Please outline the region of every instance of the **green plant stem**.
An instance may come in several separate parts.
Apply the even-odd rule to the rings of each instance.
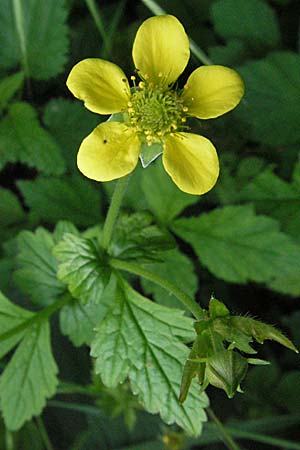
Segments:
[[[102,234],[100,243],[103,249],[107,251],[112,236],[113,230],[121,205],[123,197],[129,181],[129,176],[125,176],[127,177],[120,178],[117,182],[112,198],[111,202],[105,221]]]
[[[209,407],[207,410],[208,415],[210,418],[215,424],[221,436],[224,443],[229,450],[240,450],[240,448],[234,441],[228,433],[225,427],[224,426],[215,414],[213,410]]]
[[[189,296],[182,290],[165,279],[151,272],[137,264],[130,262],[116,259],[112,258],[110,261],[110,265],[115,268],[121,270],[126,271],[133,274],[138,275],[160,286],[170,292],[183,304],[184,304],[197,319],[202,319],[205,317],[205,313],[199,305]]]
[[[109,41],[105,28],[103,21],[97,6],[95,2],[95,0],[85,0],[87,7],[88,8],[97,28],[103,40],[103,46],[104,50],[103,55],[105,58],[108,55]]]
[[[13,433],[7,429],[5,429],[5,446],[6,450],[14,450],[14,444]]]
[[[29,69],[27,53],[26,42],[26,41],[23,18],[22,4],[21,0],[13,0],[13,8],[15,19],[16,27],[19,39],[20,46],[21,50],[23,67],[26,78],[29,78]]]
[[[54,450],[54,449],[49,438],[46,428],[43,421],[41,417],[40,416],[36,418],[37,426],[42,439],[45,446],[46,450]]]
[[[57,310],[59,309],[71,300],[71,295],[66,294],[61,297],[55,302],[42,310],[36,313],[31,317],[15,327],[0,335],[0,343],[4,341],[21,332],[34,324],[47,319]]]
[[[189,38],[190,42],[190,48],[193,55],[201,62],[206,65],[212,65],[213,63],[205,53],[193,40]],[[167,14],[165,10],[158,5],[154,0],[141,0],[144,5],[154,14],[156,15],[160,15]]]

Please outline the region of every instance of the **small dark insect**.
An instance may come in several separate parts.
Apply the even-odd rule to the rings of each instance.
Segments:
[[[104,138],[103,143],[106,144],[107,142],[106,138],[105,140]]]

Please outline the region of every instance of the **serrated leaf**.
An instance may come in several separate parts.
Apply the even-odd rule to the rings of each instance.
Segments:
[[[254,140],[277,147],[281,145],[286,145],[300,142],[300,130],[299,126],[300,106],[300,81],[299,77],[300,67],[300,56],[294,52],[271,52],[267,57],[258,61],[252,61],[240,67],[239,72],[242,76],[247,87],[244,100],[238,107],[234,113],[237,119],[241,120],[245,125],[245,132]]]
[[[40,414],[46,403],[46,399],[54,395],[58,383],[57,376],[57,367],[51,351],[50,336],[50,328],[48,322],[41,322],[28,329],[22,341],[19,345],[13,356],[1,375],[0,382],[0,397],[2,413],[6,427],[10,430],[17,430],[28,420],[33,416]]]
[[[15,162],[19,161],[37,169],[47,175],[58,175],[64,173],[65,167],[59,148],[51,136],[40,125],[37,118],[36,112],[32,106],[24,102],[13,103],[7,114],[0,125],[0,170],[8,162]]]
[[[62,71],[66,60],[66,55],[68,48],[68,30],[66,24],[67,13],[64,0],[47,0],[47,2],[42,2],[38,0],[26,0],[21,2],[21,7],[18,12],[19,18],[19,26],[22,27],[22,31],[25,38],[24,43],[29,74],[32,78],[39,79],[47,79],[56,75]],[[0,48],[0,67],[6,69],[10,69],[20,65],[23,60],[24,56],[21,45],[19,31],[16,22],[16,12],[14,8],[15,3],[9,0],[2,0],[0,7],[0,40],[2,44]]]
[[[69,337],[73,344],[77,347],[85,344],[90,345],[95,333],[94,329],[104,315],[103,309],[98,304],[90,303],[83,305],[76,300],[74,300],[63,306],[60,312],[60,326],[61,332]]]
[[[10,191],[4,188],[0,188],[0,227],[8,226],[22,221],[24,219],[25,215],[24,211],[17,197]]]
[[[176,279],[176,285],[189,295],[194,298],[198,285],[197,277],[194,271],[194,267],[192,261],[184,254],[177,249],[173,249],[163,253],[160,261],[147,264],[147,269],[163,278],[172,282]],[[181,308],[183,308],[183,306],[174,295],[169,293],[164,289],[157,285],[143,278],[141,281],[143,288],[147,294],[153,294],[156,301],[166,306]]]
[[[244,283],[250,280],[266,283],[276,289],[281,287],[275,284],[274,280],[287,274],[294,275],[295,283],[297,275],[299,281],[300,269],[300,247],[287,236],[279,231],[278,223],[274,220],[265,216],[255,216],[252,206],[227,206],[202,215],[198,218],[186,218],[178,219],[172,226],[173,231],[186,241],[192,245],[200,260],[213,274],[225,280],[238,283]],[[299,285],[295,284],[290,288],[290,292],[293,296],[298,291]]]
[[[53,224],[60,220],[69,220],[79,226],[88,226],[93,224],[101,219],[100,202],[100,195],[87,180],[80,176],[72,176],[74,177],[54,178],[39,177],[33,181],[18,181],[17,184],[25,198],[25,202],[40,220]]]
[[[183,366],[188,354],[188,348],[176,338],[192,328],[192,321],[182,315],[182,311],[167,308],[156,304],[144,298],[123,281],[118,281],[117,289],[106,317],[99,324],[95,338],[92,344],[91,355],[96,358],[95,370],[100,374],[105,385],[111,388],[124,381],[128,376],[134,394],[138,395],[141,402],[147,411],[154,413],[159,412],[163,420],[169,424],[175,422],[189,433],[194,434],[200,434],[202,423],[205,419],[203,409],[206,405],[206,397],[201,395],[194,384],[184,405],[180,405],[178,400],[181,376]]]
[[[268,169],[257,176],[240,191],[239,196],[240,200],[248,202],[254,202],[257,211],[271,216],[279,220],[282,224],[283,230],[297,238],[299,237],[300,229],[300,185],[293,185],[280,178],[269,169]]]
[[[38,228],[35,232],[23,231],[18,237],[18,243],[19,253],[17,256],[17,263],[19,266],[15,273],[15,280],[23,291],[31,297],[33,301],[41,305],[51,304],[55,299],[65,291],[65,285],[58,280],[56,275],[58,267],[57,261],[52,254],[52,250],[55,244],[52,235],[46,230],[42,228]]]
[[[79,102],[61,98],[51,100],[46,106],[44,111],[43,120],[47,128],[60,146],[64,158],[69,168],[77,173],[76,156],[80,145],[83,139],[99,124],[100,116],[90,112]]]
[[[4,109],[9,101],[20,88],[23,84],[24,76],[23,72],[18,72],[18,73],[8,76],[0,80],[0,113]]]
[[[66,234],[61,242],[54,248],[54,254],[60,263],[58,273],[58,277],[63,283],[67,284],[72,295],[83,303],[94,303],[99,304],[105,287],[108,283],[110,276],[110,269],[102,254],[99,246],[95,239],[87,239],[70,234]]]
[[[280,36],[279,25],[274,10],[269,6],[267,2],[263,0],[220,0],[212,4],[212,16],[214,27],[217,33],[224,38],[229,39],[234,38],[244,40],[250,47],[261,50],[261,48],[273,48],[277,46],[280,40]]]
[[[0,292],[0,337],[9,331],[13,329],[32,317],[33,317],[33,313],[12,303]],[[0,358],[2,358],[7,352],[11,350],[22,337],[25,331],[26,330],[21,330],[9,338],[8,338],[0,342]]]
[[[136,261],[145,262],[156,260],[161,258],[162,254],[176,245],[174,239],[166,229],[162,229],[155,225],[151,214],[145,211],[129,214],[123,214],[117,222],[109,249],[109,253],[113,256],[118,258],[127,260],[132,259]]]
[[[172,181],[163,168],[161,160],[159,159],[142,172],[142,189],[150,209],[158,220],[163,223],[169,223],[172,219],[178,215],[188,206],[194,204],[199,200],[199,196],[190,195],[183,192],[179,189],[176,186]]]

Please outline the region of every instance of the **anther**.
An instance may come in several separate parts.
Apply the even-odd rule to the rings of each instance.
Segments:
[[[181,122],[185,123],[186,122],[186,118],[184,117],[182,117],[181,120]]]
[[[145,83],[141,81],[140,83],[139,81],[139,85],[140,89],[144,89],[145,87]]]
[[[137,78],[133,75],[129,78],[133,81],[137,80],[135,79]]]
[[[183,112],[188,112],[188,107],[186,106],[183,107]]]

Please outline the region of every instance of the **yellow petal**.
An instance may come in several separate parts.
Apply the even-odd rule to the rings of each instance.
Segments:
[[[244,93],[244,85],[243,81],[237,72],[227,67],[216,65],[210,66],[202,66],[195,70],[190,76],[185,86],[184,91],[182,96],[184,103],[189,109],[188,113],[201,119],[208,119],[217,117],[235,108],[240,101]]]
[[[79,99],[84,101],[86,108],[94,112],[101,114],[110,114],[119,112],[126,107],[130,96],[130,88],[126,77],[123,71],[116,65],[111,62],[99,59],[85,59],[74,66],[71,71],[67,80],[67,86],[74,96]]]
[[[184,70],[188,62],[190,54],[189,47],[189,40],[181,23],[173,15],[162,15],[160,16],[152,17],[143,22],[137,32],[133,46],[132,54],[134,63],[136,68],[144,79],[148,79],[156,83],[160,83],[167,85],[175,81]]]
[[[169,135],[166,140],[163,155],[163,164],[166,171],[170,176],[176,185],[183,191],[190,194],[200,195],[209,191],[216,183],[219,173],[219,164],[216,149],[210,141],[204,137],[195,134],[182,132],[174,135]]]
[[[80,171],[88,178],[98,181],[108,181],[125,176],[134,170],[137,164],[140,148],[140,142],[134,131],[122,123],[114,122],[105,122],[96,127],[91,134],[84,139],[80,147],[77,158],[77,164]]]

